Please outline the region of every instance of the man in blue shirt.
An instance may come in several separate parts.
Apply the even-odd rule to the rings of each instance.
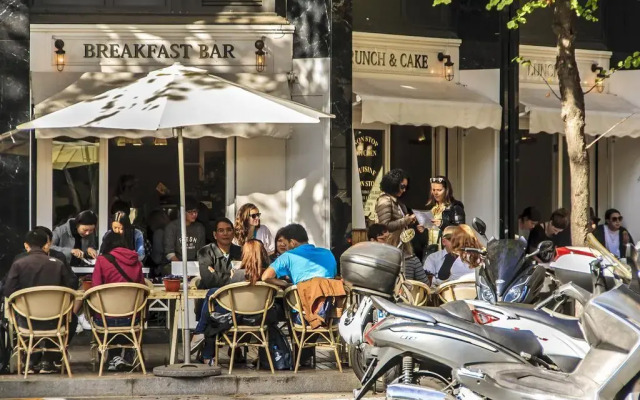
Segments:
[[[287,242],[289,250],[278,257],[264,272],[262,276],[263,281],[278,279],[288,276],[293,284],[297,284],[304,281],[317,277],[330,278],[335,278],[337,271],[337,267],[335,259],[333,255],[328,249],[318,248],[313,245],[308,243],[308,235],[304,227],[298,224],[291,224],[281,229],[282,236]],[[278,284],[281,282],[273,282]]]

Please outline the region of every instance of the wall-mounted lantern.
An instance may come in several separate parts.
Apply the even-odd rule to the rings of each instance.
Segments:
[[[445,55],[445,54],[441,52],[439,53],[438,54],[438,61],[443,62],[444,60],[444,70],[443,74],[444,78],[448,81],[452,81],[454,78],[454,64],[451,60],[451,56],[449,55]]]
[[[56,48],[55,54],[56,60],[56,65],[57,69],[59,72],[63,71],[63,70],[65,66],[65,52],[63,48],[64,48],[64,41],[60,39],[56,39],[54,43],[54,47]]]
[[[257,72],[263,72],[265,68],[266,64],[266,52],[263,50],[265,45],[264,40],[260,39],[255,42],[255,48],[257,49],[255,53],[256,55],[256,68]]]
[[[604,68],[594,63],[591,67],[592,72],[596,73],[595,85],[596,89],[599,93],[603,93],[604,89],[604,81],[607,77],[607,76],[604,72]]]

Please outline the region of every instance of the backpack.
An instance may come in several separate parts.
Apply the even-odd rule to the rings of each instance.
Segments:
[[[268,325],[269,341],[269,349],[274,368],[276,370],[290,370],[292,367],[292,352],[286,337],[280,328],[276,324]],[[260,368],[265,369],[270,369],[268,361],[263,348],[259,348],[259,352]]]

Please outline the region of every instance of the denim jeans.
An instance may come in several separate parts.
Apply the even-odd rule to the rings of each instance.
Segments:
[[[207,322],[209,319],[210,315],[208,307],[209,300],[210,296],[219,288],[212,288],[208,290],[203,303],[201,307],[200,319],[199,319],[193,334],[203,334],[205,330]]]

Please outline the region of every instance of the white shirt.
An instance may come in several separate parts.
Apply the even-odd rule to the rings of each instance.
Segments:
[[[611,231],[608,226],[604,225],[604,229],[605,243],[607,249],[614,255],[619,258],[621,257],[620,250],[620,231]]]
[[[266,249],[268,254],[272,254],[275,250],[275,245],[273,237],[271,231],[265,225],[261,225],[254,234],[253,238],[261,241]],[[239,245],[237,241],[234,237],[233,244]]]
[[[424,268],[427,273],[434,275],[432,282],[432,286],[436,286],[446,281],[454,280],[458,279],[472,271],[467,264],[458,257],[457,257],[452,266],[450,272],[450,277],[444,281],[437,278],[438,273],[444,262],[444,259],[447,254],[446,248],[437,252],[431,254],[425,259]]]

